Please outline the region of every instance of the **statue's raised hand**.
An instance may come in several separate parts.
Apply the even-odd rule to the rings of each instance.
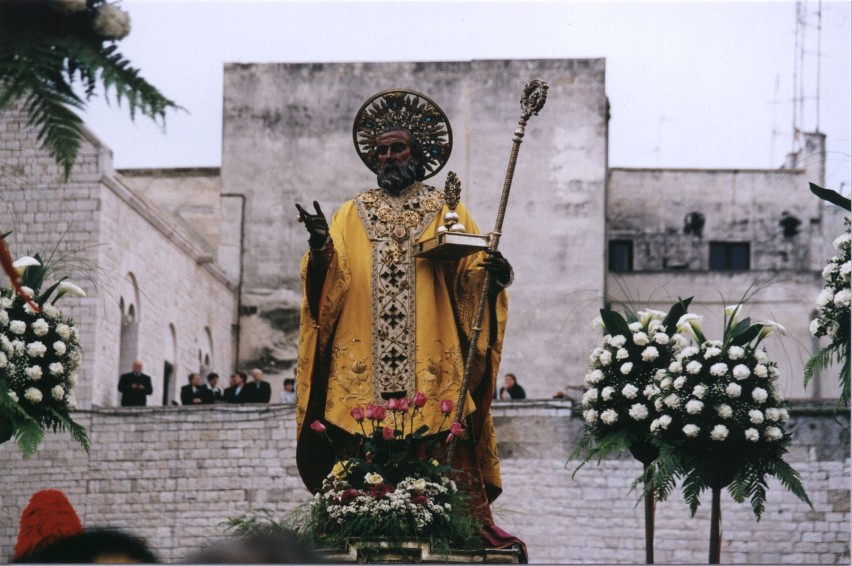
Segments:
[[[312,214],[305,210],[300,204],[296,203],[296,207],[299,212],[299,216],[298,221],[304,224],[309,234],[309,244],[312,249],[319,249],[326,243],[329,233],[329,228],[327,220],[320,207],[317,201],[313,202],[316,214]]]

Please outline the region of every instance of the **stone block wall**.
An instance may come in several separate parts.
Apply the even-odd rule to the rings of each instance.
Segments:
[[[280,518],[309,499],[295,466],[295,408],[291,405],[215,406],[187,408],[103,409],[77,413],[77,417],[88,429],[94,445],[88,455],[63,435],[50,435],[37,455],[25,461],[9,442],[0,446],[0,559],[10,559],[21,513],[31,495],[39,489],[58,488],[66,493],[86,526],[116,526],[145,537],[165,563],[181,562],[201,547],[223,538],[222,520],[264,507]],[[639,563],[644,561],[643,512],[629,486],[642,467],[630,458],[588,464],[572,478],[573,466],[566,466],[567,457],[582,435],[582,421],[565,402],[499,402],[493,407],[505,490],[494,506],[497,523],[527,542],[532,563]],[[798,407],[792,413],[793,446],[788,459],[801,475],[814,506],[813,511],[771,480],[766,515],[757,523],[748,504],[737,505],[724,495],[722,563],[807,563],[840,564],[849,562],[850,502],[849,414],[826,406]],[[657,506],[656,563],[706,563],[709,535],[709,494],[693,519],[678,493]]]

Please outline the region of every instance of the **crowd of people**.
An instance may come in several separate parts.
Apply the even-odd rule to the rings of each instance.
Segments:
[[[180,405],[196,405],[222,403],[238,404],[253,403],[269,403],[272,397],[272,389],[269,383],[265,381],[262,369],[254,368],[247,374],[243,371],[237,371],[230,375],[228,387],[223,389],[219,384],[220,376],[215,372],[209,372],[204,380],[200,372],[193,372],[188,375],[188,383],[180,388]],[[147,406],[147,396],[153,392],[151,377],[143,372],[143,362],[137,359],[133,361],[132,370],[119,377],[118,389],[121,394],[121,407]],[[277,400],[281,403],[296,403],[295,378],[285,378],[283,388]]]

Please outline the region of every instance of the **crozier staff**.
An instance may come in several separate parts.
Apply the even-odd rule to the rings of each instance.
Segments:
[[[389,398],[425,393],[428,401],[422,412],[430,434],[437,433],[443,420],[438,401],[459,398],[477,302],[486,271],[490,272],[489,305],[475,351],[476,363],[462,407],[468,437],[458,443],[452,465],[466,472],[471,508],[498,544],[502,532],[493,525],[489,504],[502,491],[493,425],[489,411],[500,359],[507,312],[506,288],[512,280],[512,268],[499,252],[480,253],[455,261],[414,258],[418,242],[433,238],[447,209],[442,192],[421,182],[442,169],[451,152],[452,136],[448,119],[432,100],[412,90],[383,91],[369,99],[357,114],[354,126],[355,147],[363,162],[377,175],[378,188],[366,190],[347,202],[334,214],[330,226],[317,200],[312,203],[313,213],[297,203],[298,214],[309,235],[309,249],[302,261],[303,296],[297,376],[297,462],[303,481],[311,491],[319,490],[335,459],[327,441],[309,429],[315,418],[325,422],[336,444],[361,430],[349,414],[353,407],[384,403]],[[477,233],[476,225],[461,203],[455,210],[470,233]]]

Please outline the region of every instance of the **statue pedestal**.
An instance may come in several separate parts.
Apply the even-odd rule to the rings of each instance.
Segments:
[[[414,541],[393,542],[378,540],[350,540],[345,549],[329,549],[317,551],[323,559],[335,563],[377,563],[388,564],[399,563],[408,564],[431,563],[453,563],[476,564],[482,563],[497,564],[518,564],[520,553],[518,549],[451,550],[446,554],[432,553],[430,542]]]

